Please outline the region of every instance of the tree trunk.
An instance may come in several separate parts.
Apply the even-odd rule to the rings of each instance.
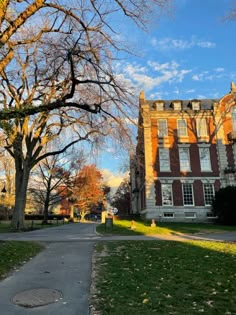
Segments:
[[[11,225],[12,229],[17,230],[23,230],[24,228],[24,213],[26,204],[26,200],[28,183],[29,179],[30,169],[28,165],[24,165],[22,169],[19,164],[17,168],[17,164],[16,166],[15,187],[15,204],[13,212],[12,220]]]
[[[47,191],[46,196],[44,203],[44,216],[42,224],[48,224],[48,213],[49,203],[50,193],[51,192]]]

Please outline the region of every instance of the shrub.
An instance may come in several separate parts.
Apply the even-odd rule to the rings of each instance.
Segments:
[[[231,225],[236,225],[236,206],[235,208],[236,200],[236,186],[228,186],[224,188],[222,188],[216,192],[215,197],[212,203],[212,209],[214,214],[218,217],[218,221],[220,224]]]

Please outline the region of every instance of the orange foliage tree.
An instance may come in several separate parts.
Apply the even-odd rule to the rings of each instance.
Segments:
[[[75,201],[74,206],[78,208],[81,216],[81,220],[84,220],[85,215],[89,213],[92,209],[96,207],[103,201],[104,195],[103,182],[103,178],[101,173],[93,163],[92,165],[88,165],[84,166],[75,178],[72,190],[72,194]]]

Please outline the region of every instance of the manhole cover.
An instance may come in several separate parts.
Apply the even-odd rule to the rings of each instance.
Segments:
[[[61,297],[62,299],[62,293],[59,291],[52,289],[43,288],[39,288],[37,289],[33,289],[24,291],[17,294],[13,297],[13,303],[21,306],[30,308],[47,305],[53,303],[57,302]]]

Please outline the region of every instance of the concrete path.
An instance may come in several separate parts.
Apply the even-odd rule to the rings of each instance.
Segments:
[[[105,236],[97,235],[95,231],[96,223],[84,224],[69,224],[62,226],[34,231],[25,233],[14,233],[0,234],[0,240],[27,240],[40,241],[45,244],[46,249],[4,280],[0,281],[0,315],[26,315],[30,314],[37,315],[89,315],[89,296],[91,281],[92,253],[95,242],[100,241],[131,240],[168,240],[181,241],[195,239],[214,240],[236,242],[236,232],[190,235],[180,235],[180,234],[165,236],[145,236],[141,235],[137,236],[115,236],[109,235]],[[32,308],[27,308],[14,304],[13,300],[16,295],[27,290],[37,290],[41,290],[45,295],[49,292],[57,292],[60,296],[55,303]],[[29,300],[29,306],[32,300],[41,299],[46,301],[50,296],[33,296],[27,293],[24,297]]]
[[[46,249],[27,263],[17,271],[4,280],[0,281],[0,315],[26,315],[30,314],[39,315],[85,315],[89,314],[89,298],[91,275],[91,264],[94,242],[93,237],[96,237],[94,230],[95,225],[87,224],[69,224],[65,226],[26,233],[1,234],[1,239],[35,240],[46,241]],[[13,299],[15,295],[26,290],[40,289],[41,288],[45,289],[45,295],[49,290],[60,292],[62,297],[55,303],[35,308],[27,308],[13,304]],[[47,300],[47,295],[41,298]]]

